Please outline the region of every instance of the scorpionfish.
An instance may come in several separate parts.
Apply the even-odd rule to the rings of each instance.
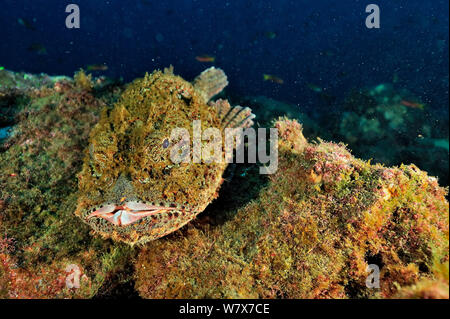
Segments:
[[[214,101],[210,100],[228,85],[227,77],[221,69],[212,67],[204,71],[191,83],[173,74],[173,67],[145,75],[129,84],[113,107],[103,109],[99,120],[90,133],[89,144],[85,151],[82,169],[78,175],[79,193],[75,214],[91,227],[98,234],[104,237],[134,245],[157,239],[175,231],[193,219],[207,207],[218,195],[218,191],[223,180],[222,176],[227,166],[227,161],[202,162],[184,161],[177,163],[171,160],[171,149],[181,141],[173,139],[171,133],[174,128],[185,128],[193,136],[193,121],[200,120],[202,130],[211,127],[222,129],[229,128],[244,128],[252,126],[254,116],[249,108],[239,106],[231,107],[227,100],[221,99]],[[225,152],[222,146],[223,157]]]

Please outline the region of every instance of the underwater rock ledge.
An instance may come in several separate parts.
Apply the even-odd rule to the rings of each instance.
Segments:
[[[74,216],[77,198],[77,173],[81,170],[83,155],[90,131],[97,121],[102,108],[111,107],[123,90],[123,86],[79,72],[75,78],[51,78],[41,83],[27,76],[27,82],[13,83],[0,87],[0,106],[16,110],[7,117],[14,123],[11,135],[1,144],[0,155],[0,298],[88,298],[96,296],[108,297],[132,283],[142,298],[449,298],[448,281],[449,238],[447,189],[439,186],[437,180],[412,164],[390,168],[357,159],[343,145],[323,141],[309,142],[303,137],[301,123],[282,117],[273,123],[279,130],[279,170],[264,181],[254,166],[240,168],[217,200],[237,200],[240,205],[212,205],[199,219],[172,234],[141,247],[134,247],[100,238]],[[380,267],[380,289],[366,288],[369,263]],[[80,288],[68,288],[65,283],[70,265],[78,266],[80,278]],[[0,76],[19,82],[23,78],[11,72]]]
[[[0,79],[11,79],[0,87],[0,104],[14,110],[12,118],[14,125],[10,137],[0,145],[0,298],[87,298],[95,296],[100,290],[107,290],[116,285],[110,278],[118,278],[122,281],[127,281],[118,273],[125,273],[131,266],[133,251],[127,246],[106,241],[91,235],[89,227],[82,225],[73,213],[76,207],[77,173],[81,168],[83,151],[86,146],[90,130],[97,121],[101,109],[115,100],[122,90],[120,86],[104,87],[101,79],[92,80],[82,72],[77,73],[76,79],[45,76],[46,81],[38,82],[39,76],[30,75],[22,76],[3,69]],[[66,280],[71,273],[80,277],[79,288],[67,288]]]
[[[302,126],[294,120],[281,119],[274,124],[279,129],[279,168],[256,199],[237,211],[234,217],[220,227],[212,227],[202,230],[191,227],[184,234],[154,242],[140,251],[136,264],[136,288],[142,297],[151,298],[389,298],[398,296],[448,298],[448,203],[445,198],[447,191],[438,185],[437,180],[412,165],[390,168],[356,159],[346,149],[344,145],[326,142],[308,143],[302,134]],[[366,288],[367,268],[368,264],[377,264],[380,269],[380,289]]]

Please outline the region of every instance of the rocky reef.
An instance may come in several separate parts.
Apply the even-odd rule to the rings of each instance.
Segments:
[[[84,82],[78,82],[71,79],[46,77],[45,83],[35,84],[37,80],[34,75],[20,76],[11,73],[1,76],[20,81],[1,88],[0,98],[16,103],[9,106],[17,111],[13,119],[11,136],[3,143],[0,156],[0,298],[42,298],[91,297],[98,293],[106,280],[118,272],[124,270],[132,251],[128,246],[113,243],[90,235],[90,228],[80,223],[73,213],[76,205],[77,173],[81,167],[83,150],[86,145],[90,129],[97,122],[99,113],[102,107],[110,104],[121,91],[121,87],[102,88],[100,79],[97,84],[98,91],[93,91],[94,83],[87,88]],[[74,270],[80,277],[80,289],[68,288],[65,281]],[[20,82],[26,77],[30,82]],[[78,78],[84,75],[79,73]]]
[[[355,156],[390,166],[413,163],[421,169],[438,178],[441,185],[448,186],[449,170],[449,130],[448,113],[434,109],[431,105],[421,102],[421,99],[405,88],[401,87],[398,83],[383,83],[376,86],[354,89],[347,93],[344,99],[328,104],[326,110],[306,110],[300,105],[294,105],[273,100],[263,96],[253,97],[235,98],[243,105],[247,105],[258,113],[258,123],[267,126],[275,115],[284,116],[295,119],[302,123],[304,135],[308,137],[319,137],[329,140],[344,142]]]
[[[309,144],[303,136],[301,125],[295,121],[283,119],[274,123],[280,134],[279,148],[280,160],[278,171],[260,191],[257,198],[235,211],[232,218],[219,227],[189,228],[182,233],[163,239],[144,248],[139,254],[136,264],[136,288],[142,296],[151,298],[390,298],[402,291],[403,296],[409,294],[402,288],[417,284],[422,280],[432,280],[448,274],[448,204],[445,198],[446,190],[440,187],[435,179],[413,165],[392,168],[376,165],[354,158],[343,145],[321,141]],[[376,264],[380,270],[380,289],[366,288],[369,264]]]
[[[414,163],[420,168],[435,176],[439,176],[441,184],[448,185],[449,171],[448,172],[449,148],[448,115],[438,113],[405,88],[400,87],[394,83],[386,83],[350,93],[343,103],[342,110],[333,120],[319,125],[331,133],[329,138],[347,143],[357,157],[371,158],[377,162],[387,165],[398,165],[402,163]]]
[[[391,168],[354,158],[344,145],[316,139],[308,141],[303,135],[302,124],[284,117],[270,123],[279,129],[279,166],[276,173],[267,177],[259,174],[258,165],[240,164],[227,169],[219,196],[197,219],[166,237],[135,247],[100,237],[74,215],[78,197],[77,174],[82,170],[83,150],[87,147],[90,131],[98,121],[102,109],[111,109],[124,89],[124,85],[101,78],[93,78],[81,71],[73,79],[28,75],[25,84],[21,75],[1,69],[0,80],[0,107],[4,120],[1,127],[9,127],[9,132],[2,142],[0,153],[0,298],[105,298],[117,296],[155,298],[448,298],[448,265],[449,253],[447,189],[440,186],[435,178],[411,164]],[[367,288],[366,281],[369,275],[368,265],[376,265],[379,269],[380,288]],[[79,285],[66,284],[75,275],[79,277]]]

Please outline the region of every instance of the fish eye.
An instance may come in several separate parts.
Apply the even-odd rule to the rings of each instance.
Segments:
[[[165,148],[166,149],[169,145],[170,144],[168,139],[165,139],[162,144],[163,148]]]

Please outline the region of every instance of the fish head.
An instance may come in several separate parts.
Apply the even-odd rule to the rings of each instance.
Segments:
[[[161,237],[176,230],[186,224],[196,216],[199,210],[188,202],[173,197],[169,198],[161,187],[167,182],[163,177],[154,179],[146,183],[154,186],[142,185],[142,176],[138,174],[132,174],[128,172],[123,172],[113,181],[111,186],[105,184],[97,188],[91,188],[92,192],[82,194],[79,199],[76,215],[80,217],[97,232],[106,237],[111,237],[118,240],[133,244],[137,242],[141,243]]]

